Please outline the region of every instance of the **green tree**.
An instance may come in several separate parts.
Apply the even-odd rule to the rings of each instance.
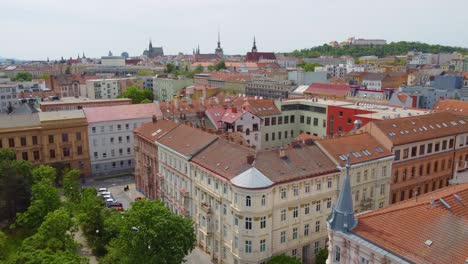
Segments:
[[[137,71],[136,75],[141,76],[153,76],[154,74],[155,73],[151,70],[147,69],[143,69],[138,71]]]
[[[78,256],[77,249],[72,236],[74,228],[74,223],[69,212],[63,208],[48,213],[43,222],[36,233],[32,236],[24,240],[19,251],[15,257],[15,263],[67,263],[83,263],[84,260]]]
[[[50,75],[48,74],[42,74],[40,77],[40,79],[42,79],[46,80],[50,78]]]
[[[110,240],[112,238],[116,237],[118,233],[118,229],[114,224],[120,221],[111,217],[114,215],[121,216],[116,212],[105,207],[101,198],[97,196],[96,188],[83,188],[80,200],[77,206],[77,219],[86,238],[89,246],[93,249],[93,253],[101,257],[107,253],[106,247]],[[105,219],[112,221],[106,224]]]
[[[322,66],[318,63],[314,63],[300,62],[302,63],[298,63],[297,66],[302,68],[304,71],[309,72],[313,72],[315,69],[315,67]]]
[[[6,252],[7,244],[7,238],[6,234],[1,231],[0,232],[0,260],[5,258],[6,256],[7,250]]]
[[[142,102],[143,100],[147,99],[151,101],[153,101],[153,94],[151,90],[147,89],[140,89],[134,86],[130,86],[118,97],[121,98],[127,98],[131,99],[133,104],[138,104]]]
[[[222,69],[226,69],[226,66],[224,61],[219,61],[221,62],[217,63],[215,67],[216,71],[218,71]]]
[[[142,263],[182,263],[183,259],[193,248],[196,240],[192,221],[186,218],[171,213],[164,205],[161,201],[155,201],[145,199],[133,203],[132,208],[125,213],[119,224],[119,233],[117,237],[111,240],[109,248],[109,253],[106,257],[104,263]]]
[[[151,103],[153,102],[149,99],[146,98],[140,102],[142,104]]]
[[[15,77],[14,79],[17,81],[31,81],[32,79],[32,74],[28,72],[18,72]]]
[[[210,65],[207,67],[208,71],[215,71],[216,70],[216,66],[212,65]]]
[[[32,176],[33,182],[39,182],[43,180],[46,180],[52,182],[50,183],[54,183],[57,177],[57,173],[55,169],[55,168],[52,167],[47,165],[41,165],[32,170]]]
[[[80,192],[80,185],[79,180],[81,173],[81,171],[77,169],[73,169],[68,171],[67,171],[64,176],[63,183],[63,189],[65,197],[71,202],[75,203],[79,200]]]
[[[316,259],[315,263],[318,264],[325,264],[328,257],[328,252],[327,248],[322,248],[316,255]]]
[[[172,73],[176,68],[174,64],[168,63],[166,65],[166,72],[168,73]]]
[[[6,148],[0,148],[0,222],[7,220],[8,222],[12,222],[18,212],[22,212],[28,208],[30,202],[32,178],[31,175],[32,166],[31,162],[22,160],[16,160],[15,152]]]
[[[16,225],[32,229],[38,228],[41,224],[48,213],[53,211],[59,208],[61,204],[60,197],[58,191],[52,184],[48,179],[43,179],[38,182],[33,184],[32,188],[31,197],[31,201],[30,205],[27,210],[23,213],[17,213]]]
[[[272,257],[267,263],[268,264],[301,264],[301,261],[297,258],[285,255],[286,254],[283,254]]]

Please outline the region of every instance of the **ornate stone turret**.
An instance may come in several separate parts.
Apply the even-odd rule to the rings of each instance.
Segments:
[[[218,37],[217,48],[215,50],[215,54],[218,55],[218,56],[221,60],[224,56],[223,49],[221,47],[220,37],[220,33],[218,31]]]
[[[350,165],[349,163],[350,157],[349,153],[347,157],[346,168],[346,172],[341,191],[340,192],[337,203],[332,212],[332,216],[329,221],[329,226],[331,230],[335,231],[348,232],[352,230],[357,224],[357,220],[354,216],[354,210],[351,189],[350,178],[349,173]]]

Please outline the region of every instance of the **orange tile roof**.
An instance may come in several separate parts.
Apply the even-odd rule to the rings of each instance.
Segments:
[[[468,184],[450,186],[388,207],[357,215],[358,221],[357,227],[353,229],[352,233],[382,248],[411,262],[418,263],[465,263],[468,256]],[[451,208],[446,208],[441,202],[441,197]],[[424,243],[429,240],[433,243],[429,246]],[[431,202],[432,196],[434,199],[433,206]],[[456,199],[461,198],[461,203]]]
[[[139,128],[134,129],[134,133],[148,140],[153,142],[159,139],[165,135],[167,133],[179,125],[173,121],[169,120],[167,120],[161,119],[163,120],[158,120],[155,122],[151,122],[145,123],[138,127]]]
[[[454,100],[449,100],[446,99],[442,100],[438,100],[435,105],[434,104],[433,110],[437,112],[449,112],[454,114],[460,116],[468,117],[468,102],[466,101]]]
[[[393,119],[387,119],[370,122],[364,128],[370,129],[374,126],[381,130],[386,137],[395,145],[405,144],[453,135],[468,132],[468,127],[467,122],[456,116],[450,113],[444,112],[440,112],[438,113],[433,113],[425,115],[415,116]]]
[[[238,97],[233,103],[234,106],[239,107],[246,110],[255,115],[259,116],[263,116],[281,114],[281,112],[276,106],[273,100],[271,99],[256,99],[249,97]]]
[[[194,155],[200,151],[218,138],[218,136],[187,125],[181,124],[170,131],[158,141],[160,144],[165,146],[185,156],[190,156]]]
[[[382,146],[374,137],[367,133],[360,133],[341,137],[319,140],[315,143],[320,146],[337,162],[342,166],[345,166],[346,162],[345,158],[348,153],[350,154],[350,165],[392,156],[393,154]]]
[[[111,106],[91,107],[87,107],[83,109],[85,113],[88,123],[101,122],[120,120],[134,119],[143,118],[150,118],[154,115],[159,118],[161,118],[162,114],[160,110],[155,103],[148,103],[146,104],[117,105]]]

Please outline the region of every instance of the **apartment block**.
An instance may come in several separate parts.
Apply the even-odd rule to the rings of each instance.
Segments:
[[[8,148],[14,150],[18,160],[28,160],[36,164],[60,164],[66,167],[80,169],[84,177],[90,176],[90,162],[88,148],[88,134],[86,118],[82,110],[73,110],[75,111],[57,112],[45,112],[29,114],[10,115],[0,116],[0,148]]]

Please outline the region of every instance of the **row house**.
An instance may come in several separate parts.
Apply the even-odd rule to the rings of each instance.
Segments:
[[[162,119],[162,114],[155,103],[149,103],[147,104],[138,104],[83,108],[88,122],[89,146],[89,150],[93,175],[105,175],[111,173],[121,172],[133,170],[134,166],[134,137],[133,130],[141,125],[154,119]]]
[[[0,148],[6,148],[11,149],[15,152],[17,160],[27,160],[37,164],[50,164],[48,165],[60,164],[64,167],[80,169],[83,177],[90,177],[90,161],[88,149],[88,134],[86,118],[82,110],[75,110],[63,112],[44,112],[28,114],[0,116]]]
[[[163,120],[157,120],[157,118],[152,118],[152,122],[145,123],[133,130],[134,136],[135,170],[135,179],[136,189],[151,199],[157,200],[161,198],[159,182],[157,178],[159,172],[158,145],[155,143],[167,133],[179,125],[172,121],[161,119]]]
[[[379,140],[382,145],[393,153],[395,157],[392,167],[392,175],[390,203],[398,202],[445,187],[453,177],[456,168],[460,170],[466,168],[466,162],[468,158],[468,127],[465,120],[450,113],[441,112],[426,115],[376,121],[367,124],[361,130],[369,133]],[[459,166],[462,162],[464,166]]]

